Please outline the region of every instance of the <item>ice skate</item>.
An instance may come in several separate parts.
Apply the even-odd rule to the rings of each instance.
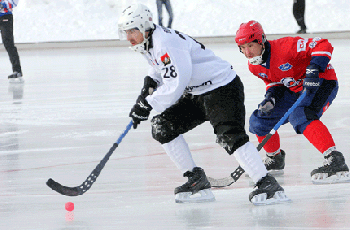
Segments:
[[[325,158],[324,165],[318,168],[319,169],[314,169],[311,173],[311,179],[314,184],[324,184],[339,183],[350,182],[350,175],[348,166],[346,165],[344,157],[342,153],[337,151],[332,151],[329,155],[325,156]]]
[[[279,176],[284,174],[285,158],[286,153],[282,150],[280,150],[280,153],[274,156],[272,156],[266,155],[266,156],[263,160],[263,162],[269,174],[275,176]],[[249,177],[249,176],[246,172],[245,177]]]
[[[285,152],[282,150],[280,150],[280,153],[274,156],[272,156],[266,155],[266,158],[264,160],[264,164],[266,168],[270,175],[276,176],[278,175],[282,175],[284,174],[285,158]]]
[[[266,176],[262,178],[259,182],[256,183],[255,187],[259,187],[249,194],[249,200],[255,205],[265,205],[279,203],[286,202],[290,202],[290,199],[285,195],[284,190],[278,183],[273,176],[272,176],[268,174]]]
[[[187,177],[188,177],[188,182],[187,182],[181,186],[175,188],[175,202],[178,203],[191,203],[206,202],[215,201],[215,198],[211,190],[211,186],[205,174],[204,170],[198,167],[195,167],[192,171],[188,171],[182,176]]]
[[[17,72],[14,72],[14,73],[8,76],[9,82],[10,83],[23,83],[24,81],[22,74]]]

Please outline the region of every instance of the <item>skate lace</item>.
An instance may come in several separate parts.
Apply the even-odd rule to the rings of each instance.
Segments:
[[[332,162],[333,158],[331,155],[330,157],[325,159],[323,162],[323,166],[330,166]]]
[[[254,186],[254,189],[256,187],[260,188],[260,187],[263,183],[266,177],[267,176],[264,177],[257,182]]]
[[[198,179],[198,175],[195,174],[195,173],[188,171],[184,173],[183,176],[184,177],[188,177],[188,182],[185,183],[186,186],[190,185],[195,181]]]
[[[188,171],[184,173],[183,176],[184,177],[189,177],[189,178],[194,176],[194,173],[189,171]]]
[[[264,159],[264,163],[265,165],[269,165],[273,163],[274,163],[275,160],[272,158],[268,156]]]
[[[254,188],[258,187],[259,189],[259,185],[260,186],[262,182],[258,181],[254,186],[253,188]]]

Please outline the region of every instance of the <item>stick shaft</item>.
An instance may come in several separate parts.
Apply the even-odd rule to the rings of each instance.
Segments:
[[[275,126],[273,128],[270,132],[270,133],[266,135],[266,136],[261,143],[260,142],[257,148],[259,152],[268,141],[275,133],[279,128],[282,124],[283,125],[290,115],[300,103],[305,97],[306,95],[306,91],[304,91],[299,97],[295,103],[294,102],[293,106],[288,109],[288,110]]]
[[[127,126],[123,133],[120,135],[118,139],[113,145],[104,157],[90,174],[83,183],[79,186],[74,187],[70,187],[64,186],[50,178],[47,182],[46,184],[53,190],[63,195],[70,196],[74,196],[83,195],[86,191],[90,189],[93,183],[94,183],[107,162],[114,151],[131,128],[133,124],[132,120]]]

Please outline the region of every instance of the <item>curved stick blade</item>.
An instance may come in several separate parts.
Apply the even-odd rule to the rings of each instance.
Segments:
[[[219,179],[215,179],[211,177],[207,177],[207,178],[210,183],[212,187],[220,188],[229,186],[235,182],[235,181],[232,177],[228,177]]]
[[[79,187],[69,187],[63,186],[59,183],[55,181],[51,178],[46,182],[46,183],[51,189],[63,195],[70,196],[76,196],[81,195],[83,194],[83,190],[82,192],[79,185]]]

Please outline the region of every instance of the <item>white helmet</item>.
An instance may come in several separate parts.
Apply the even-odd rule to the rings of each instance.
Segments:
[[[143,42],[134,46],[130,47],[132,50],[137,51],[143,53],[145,52],[145,44],[148,44],[148,40],[145,36],[145,32],[149,31],[155,28],[153,21],[153,16],[151,12],[148,7],[142,4],[133,4],[128,7],[123,11],[121,16],[118,22],[118,32],[120,40],[126,40],[126,35],[125,31],[136,28],[143,34],[144,40]]]

